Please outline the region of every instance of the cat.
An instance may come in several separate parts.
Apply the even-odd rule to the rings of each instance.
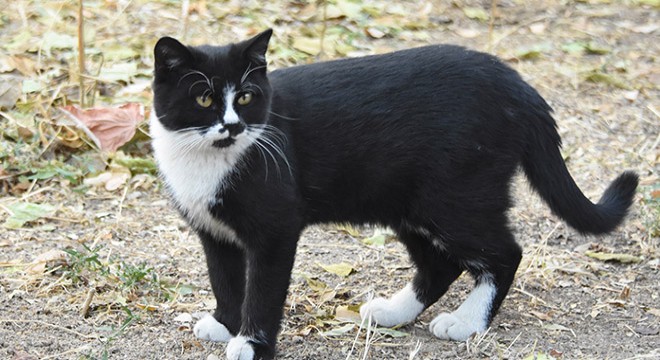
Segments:
[[[571,178],[560,152],[561,143],[549,105],[518,73],[491,55],[451,45],[434,45],[373,56],[336,60],[267,71],[266,54],[272,29],[244,41],[223,46],[186,46],[167,36],[155,44],[154,109],[150,122],[154,153],[163,179],[175,205],[202,241],[217,309],[194,325],[194,334],[201,339],[227,342],[227,359],[273,359],[274,353],[299,235],[310,224],[337,222],[385,225],[395,230],[417,269],[412,281],[389,299],[376,298],[361,306],[360,315],[386,327],[413,322],[423,310],[437,301],[464,270],[475,278],[475,288],[454,312],[440,314],[430,323],[430,330],[437,338],[461,341],[487,328],[508,292],[523,253],[507,225],[511,178],[521,166],[531,185],[557,216],[582,233],[605,234],[620,225],[633,201],[639,177],[633,172],[624,172],[611,183],[597,204],[588,201]]]

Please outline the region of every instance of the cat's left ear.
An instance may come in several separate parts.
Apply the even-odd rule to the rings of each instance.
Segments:
[[[246,58],[251,62],[258,66],[262,66],[266,65],[266,54],[268,47],[269,40],[271,37],[273,30],[269,29],[252,38],[242,42],[243,49],[242,52],[242,56]]]

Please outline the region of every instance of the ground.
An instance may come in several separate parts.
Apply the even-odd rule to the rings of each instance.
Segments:
[[[473,284],[464,275],[437,304],[425,311],[415,323],[396,329],[366,330],[354,322],[356,307],[372,296],[389,296],[412,278],[413,270],[402,246],[385,236],[372,237],[375,228],[332,225],[309,228],[301,238],[279,339],[279,359],[660,359],[660,261],[658,250],[660,222],[660,123],[659,14],[657,1],[406,1],[400,2],[292,1],[199,2],[85,1],[86,77],[79,77],[75,50],[77,3],[12,1],[0,17],[0,82],[22,88],[13,102],[6,103],[8,89],[0,91],[2,141],[0,149],[0,221],[6,222],[0,234],[0,359],[211,359],[224,357],[224,345],[195,340],[191,329],[196,318],[215,307],[199,241],[172,208],[154,172],[147,141],[137,136],[118,153],[99,152],[76,128],[66,125],[58,106],[80,102],[79,83],[86,87],[85,105],[105,106],[131,101],[150,106],[151,47],[160,36],[171,35],[194,44],[235,42],[269,26],[276,30],[269,55],[271,66],[280,67],[323,59],[377,53],[435,43],[454,43],[496,54],[521,73],[552,105],[563,138],[565,159],[577,183],[593,201],[617,174],[627,169],[639,172],[642,182],[627,222],[609,236],[583,237],[557,219],[519,175],[514,184],[515,207],[510,212],[510,224],[525,251],[514,285],[489,330],[462,343],[441,341],[431,336],[426,328],[435,314],[457,307]],[[48,204],[52,206],[28,222],[10,225],[18,204]]]

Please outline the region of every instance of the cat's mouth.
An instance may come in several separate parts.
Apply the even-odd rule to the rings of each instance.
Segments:
[[[230,146],[234,144],[235,143],[235,139],[232,137],[227,137],[227,138],[216,140],[212,143],[212,146],[219,148],[225,148]]]

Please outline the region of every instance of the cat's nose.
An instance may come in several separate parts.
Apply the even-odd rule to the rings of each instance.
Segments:
[[[245,124],[241,122],[236,122],[238,123],[225,124],[225,128],[229,131],[230,136],[234,137],[243,132],[246,128]]]

